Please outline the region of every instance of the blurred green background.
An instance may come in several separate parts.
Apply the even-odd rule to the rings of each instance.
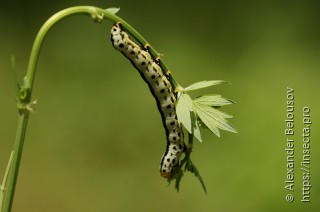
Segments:
[[[32,114],[29,122],[14,204],[14,211],[200,211],[315,211],[320,208],[319,125],[320,27],[320,5],[318,1],[211,1],[207,0],[189,1],[149,1],[145,0],[127,1],[118,0],[92,1],[14,1],[1,2],[0,14],[0,175],[2,179],[14,140],[17,123],[17,115],[14,84],[9,55],[15,54],[18,74],[20,81],[26,72],[30,50],[37,32],[45,21],[56,12],[69,6],[90,5],[106,8],[121,7],[119,15],[135,27],[163,56],[164,60],[179,83],[185,86],[198,81],[214,79],[230,81],[232,85],[221,85],[204,90],[200,93],[218,93],[237,102],[222,109],[235,117],[229,121],[239,130],[238,134],[222,132],[221,139],[206,132],[203,143],[195,143],[193,159],[207,185],[208,195],[205,195],[197,179],[187,172],[182,180],[180,193],[176,192],[171,184],[168,188],[166,180],[160,177],[158,169],[160,158],[165,149],[165,136],[155,102],[146,85],[127,59],[113,49],[109,36],[111,22],[106,21],[101,24],[94,24],[88,17],[80,16],[69,18],[57,24],[49,33],[40,54],[32,99],[38,99],[37,112]],[[286,157],[285,146],[286,90],[287,86],[295,89],[295,201],[290,204],[285,201]],[[302,144],[302,106],[311,107],[312,130],[311,135],[311,203],[301,203],[302,174],[300,167]]]

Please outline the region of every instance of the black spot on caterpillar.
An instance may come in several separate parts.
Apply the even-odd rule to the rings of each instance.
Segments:
[[[177,96],[173,91],[171,84],[159,65],[159,58],[153,59],[148,51],[148,47],[141,47],[129,38],[128,34],[123,30],[120,23],[113,25],[111,32],[111,37],[112,45],[131,61],[132,65],[138,70],[141,76],[148,85],[151,92],[155,98],[157,103],[157,106],[162,118],[162,122],[166,132],[167,142],[166,150],[161,160],[160,167],[160,173],[162,177],[171,178],[174,170],[179,166],[179,159],[181,155],[185,150],[185,147],[182,128],[177,119],[175,108],[177,101]]]

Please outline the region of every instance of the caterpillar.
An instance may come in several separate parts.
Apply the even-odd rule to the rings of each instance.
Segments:
[[[170,179],[173,175],[175,169],[179,167],[179,158],[186,148],[183,135],[183,130],[177,119],[176,111],[177,93],[173,91],[173,87],[168,79],[168,75],[165,74],[159,65],[161,59],[153,59],[148,50],[149,44],[142,47],[135,43],[123,29],[121,23],[116,23],[111,30],[111,41],[114,48],[122,53],[126,57],[129,59],[132,64],[139,72],[141,76],[148,85],[149,88],[156,101],[158,109],[161,115],[163,125],[165,129],[167,141],[166,149],[161,159],[160,166],[160,174],[162,177]]]

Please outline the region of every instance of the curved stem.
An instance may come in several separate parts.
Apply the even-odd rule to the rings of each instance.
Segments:
[[[37,35],[33,45],[30,57],[29,62],[26,79],[27,87],[28,87],[32,90],[36,67],[39,55],[40,49],[42,45],[44,39],[47,34],[47,33],[52,27],[55,24],[59,21],[69,16],[78,15],[78,14],[89,15],[93,19],[96,21],[100,21],[97,13],[97,9],[96,7],[86,6],[76,6],[78,7],[73,7],[65,9],[57,13],[47,20],[43,26],[42,26]],[[116,15],[106,12],[105,16],[111,20],[115,22],[117,21]]]
[[[65,9],[57,13],[50,18],[46,22],[39,31],[34,43],[29,60],[29,64],[27,72],[27,87],[32,90],[33,83],[34,79],[35,71],[40,50],[42,43],[49,30],[55,23],[71,15],[75,15],[80,14],[90,15],[93,20],[99,22],[103,19],[108,19],[114,22],[121,22],[124,28],[140,45],[144,46],[149,43],[132,27],[132,26],[122,19],[116,15],[107,11],[107,10],[95,7],[89,6],[76,6],[78,7],[73,7]],[[155,58],[161,55],[150,45],[150,51],[151,55]],[[166,72],[168,72],[168,68],[167,68],[162,60],[160,64],[162,69]],[[170,76],[171,81],[174,87],[175,88],[179,86],[172,76]]]
[[[105,9],[89,6],[78,6],[65,9],[57,13],[47,20],[38,33],[34,42],[31,52],[26,76],[23,85],[21,86],[18,98],[18,102],[19,116],[15,142],[14,147],[14,151],[10,173],[8,180],[8,188],[2,211],[7,212],[11,211],[19,169],[28,120],[30,110],[30,103],[36,70],[37,63],[41,47],[44,39],[51,27],[59,21],[67,17],[75,15],[88,15],[96,22],[102,22],[103,19],[108,19],[114,23],[121,22],[125,30],[140,44],[144,46],[148,44],[146,40],[130,25],[119,17]],[[155,58],[160,55],[150,45],[150,54]],[[179,85],[170,74],[169,78],[174,88],[180,87]],[[160,65],[166,74],[168,70],[163,61],[160,61]]]

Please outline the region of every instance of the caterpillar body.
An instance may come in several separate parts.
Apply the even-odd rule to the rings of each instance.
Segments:
[[[153,59],[148,50],[148,46],[142,47],[135,43],[122,28],[121,23],[116,23],[111,30],[111,41],[114,48],[118,50],[126,57],[130,60],[133,65],[139,72],[141,76],[148,85],[151,92],[156,100],[158,109],[161,115],[163,125],[165,129],[167,140],[166,150],[162,157],[160,165],[160,176],[171,179],[174,170],[179,166],[179,158],[186,148],[183,135],[183,130],[177,119],[176,111],[177,93],[174,92],[171,84],[159,65],[159,59]]]

